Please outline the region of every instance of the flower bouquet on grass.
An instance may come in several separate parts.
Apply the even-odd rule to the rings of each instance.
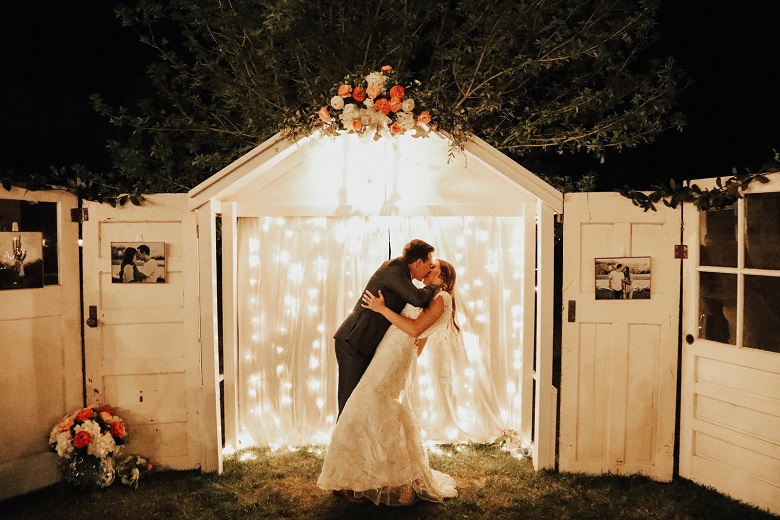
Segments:
[[[91,405],[63,418],[50,432],[49,439],[50,449],[62,458],[63,475],[68,482],[82,489],[94,487],[102,488],[110,486],[118,475],[123,483],[136,487],[142,471],[150,470],[151,466],[147,461],[137,456],[121,457],[122,446],[126,444],[128,440],[123,420],[114,414],[109,406]]]
[[[323,106],[318,113],[324,132],[328,134],[338,134],[340,130],[365,136],[370,135],[377,139],[386,134],[393,136],[416,130],[422,135],[427,134],[427,128],[420,125],[426,125],[432,120],[428,111],[420,111],[411,95],[414,88],[420,84],[416,81],[407,85],[397,84],[388,86],[389,77],[394,72],[391,66],[383,66],[380,71],[373,72],[362,78],[346,78],[345,82],[337,87],[337,93],[330,101],[329,106]]]

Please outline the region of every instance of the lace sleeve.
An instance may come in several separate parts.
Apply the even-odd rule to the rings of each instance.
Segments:
[[[445,291],[440,291],[435,298],[441,297],[444,301],[444,311],[437,321],[422,333],[419,337],[421,339],[426,338],[440,328],[451,318],[452,312],[452,298],[450,294]]]

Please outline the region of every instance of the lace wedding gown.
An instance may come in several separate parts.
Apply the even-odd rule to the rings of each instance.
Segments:
[[[320,488],[328,490],[353,490],[357,498],[366,497],[376,504],[405,505],[421,499],[439,502],[444,498],[457,496],[454,479],[448,475],[430,468],[427,454],[423,446],[420,428],[404,391],[417,350],[412,337],[391,325],[382,339],[368,368],[345,405],[335,427],[318,482]],[[436,297],[444,298],[445,308],[440,319],[420,336],[426,337],[451,320],[452,306],[451,294],[442,291]],[[407,304],[401,314],[414,318],[421,313],[420,309]]]

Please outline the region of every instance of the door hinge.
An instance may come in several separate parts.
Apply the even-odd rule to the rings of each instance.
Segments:
[[[688,246],[684,244],[675,245],[674,251],[675,259],[688,259]]]
[[[70,212],[71,216],[71,222],[81,223],[88,221],[88,208],[71,208]]]

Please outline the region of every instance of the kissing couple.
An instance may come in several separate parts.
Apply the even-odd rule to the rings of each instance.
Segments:
[[[443,327],[451,327],[458,331],[453,296],[456,274],[452,265],[441,259],[433,259],[434,246],[415,238],[406,245],[400,257],[384,262],[372,276],[353,310],[334,335],[338,368],[338,396],[339,414],[318,481],[318,486],[350,501],[390,505],[410,505],[421,499],[437,502],[457,496],[454,479],[450,475],[430,469],[418,422],[405,392],[414,362],[422,351],[429,335]],[[424,288],[417,288],[412,279],[424,282]]]

